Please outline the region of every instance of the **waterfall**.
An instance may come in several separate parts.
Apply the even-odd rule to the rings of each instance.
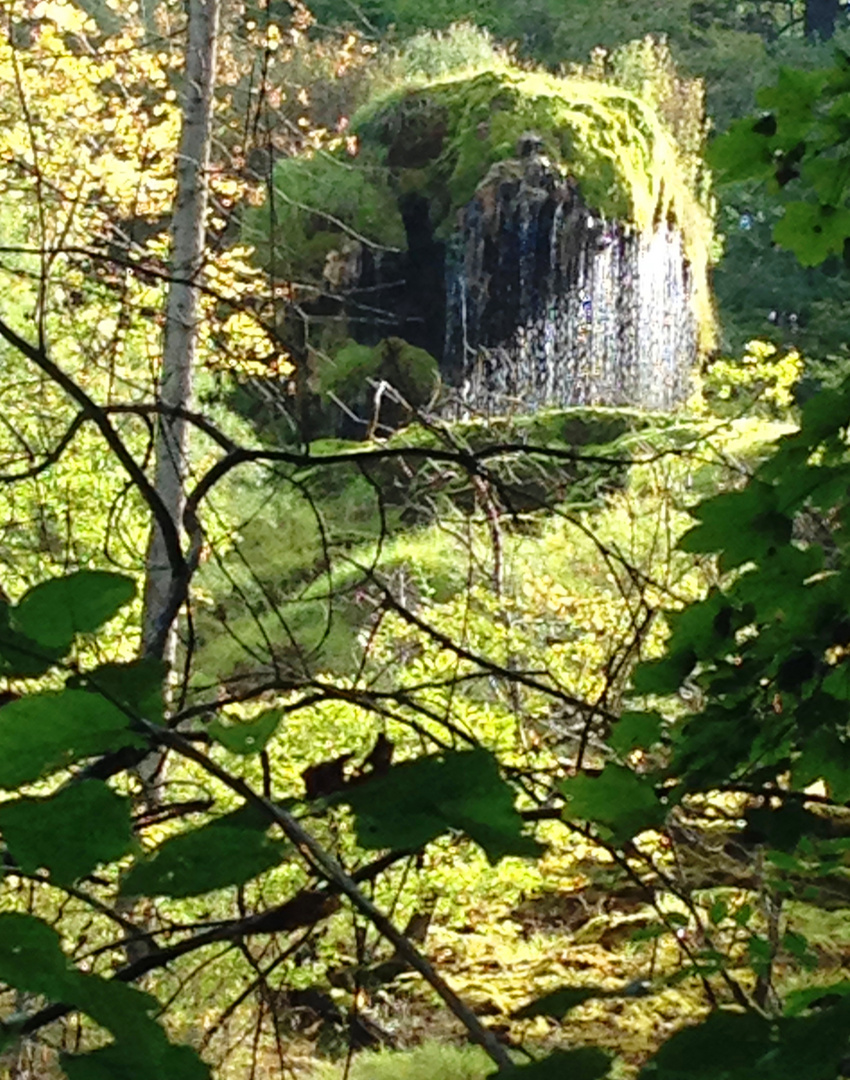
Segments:
[[[697,356],[697,327],[692,305],[691,282],[679,232],[670,222],[660,221],[649,236],[621,223],[606,221],[585,205],[575,184],[560,177],[542,158],[503,162],[494,167],[460,215],[457,234],[447,248],[444,372],[459,388],[462,410],[478,412],[533,410],[546,406],[589,405],[630,405],[668,409],[686,396],[689,372]]]
[[[587,206],[576,183],[551,165],[541,153],[497,162],[453,221],[453,231],[443,240],[434,235],[430,207],[424,196],[407,196],[401,205],[407,237],[407,250],[394,252],[358,249],[353,289],[305,306],[320,326],[326,319],[336,341],[342,334],[371,347],[390,337],[399,337],[436,357],[447,389],[446,416],[524,412],[550,407],[597,405],[669,409],[687,397],[690,373],[698,357],[698,324],[693,301],[693,284],[680,231],[664,214],[649,230],[607,218]]]

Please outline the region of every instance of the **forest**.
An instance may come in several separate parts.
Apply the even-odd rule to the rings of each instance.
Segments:
[[[5,0],[0,8],[0,802],[0,1078],[18,1080],[755,1080],[835,1080],[850,1076],[850,563],[850,183],[850,7],[836,0],[257,0]]]

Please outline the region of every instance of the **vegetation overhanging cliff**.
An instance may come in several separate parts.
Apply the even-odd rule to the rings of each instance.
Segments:
[[[637,93],[586,75],[563,77],[522,69],[496,54],[487,68],[460,71],[432,81],[417,79],[378,94],[355,114],[345,148],[307,158],[287,158],[277,163],[267,202],[247,215],[246,235],[255,244],[260,261],[278,277],[317,284],[317,288],[339,293],[358,283],[363,249],[372,260],[398,261],[411,246],[411,207],[426,208],[428,242],[452,250],[462,240],[463,212],[477,196],[485,202],[493,180],[524,182],[518,148],[525,138],[533,137],[535,158],[556,182],[577,185],[581,201],[598,220],[610,222],[645,247],[662,229],[679,236],[688,280],[688,304],[702,353],[714,344],[714,321],[708,277],[714,233],[707,179],[691,148],[677,142],[655,107]],[[347,344],[337,328],[318,343],[318,350],[331,355]]]

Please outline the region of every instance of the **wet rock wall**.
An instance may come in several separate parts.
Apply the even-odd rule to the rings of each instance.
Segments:
[[[691,284],[680,235],[673,224],[660,220],[650,238],[616,222],[607,222],[586,207],[576,187],[533,159],[520,171],[510,162],[496,167],[464,210],[446,258],[446,315],[441,367],[456,390],[454,408],[474,412],[530,410],[551,405],[630,405],[667,410],[685,397],[698,349],[698,330],[692,304]]]
[[[346,303],[349,329],[357,340],[371,345],[392,333],[430,352],[438,360],[446,387],[446,412],[452,416],[527,411],[549,406],[602,405],[669,409],[688,395],[690,373],[698,357],[698,328],[693,303],[691,276],[676,223],[659,219],[651,233],[606,219],[586,206],[577,187],[537,153],[496,164],[458,216],[455,230],[445,242],[432,235],[426,200],[417,198],[401,205],[407,236],[407,252],[387,255],[361,251],[357,283]]]

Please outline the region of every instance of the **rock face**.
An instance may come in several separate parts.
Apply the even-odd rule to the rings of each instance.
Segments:
[[[679,232],[661,220],[649,239],[621,223],[605,221],[585,205],[575,184],[563,181],[539,154],[495,165],[461,215],[456,243],[450,244],[446,270],[446,317],[443,366],[459,389],[460,401],[472,410],[534,408],[546,405],[602,404],[670,408],[687,393],[688,375],[697,358],[698,339],[690,275]]]
[[[446,389],[443,400],[447,415],[506,413],[572,405],[624,405],[668,409],[684,398],[711,319],[706,275],[712,222],[678,147],[650,106],[619,88],[510,71],[445,82],[396,95],[360,120],[356,187],[340,167],[338,185],[315,177],[334,196],[325,216],[294,219],[288,234],[302,236],[304,253],[325,252],[311,272],[323,274],[323,290],[301,304],[311,315],[314,340],[309,344],[320,370],[313,384],[331,385],[335,354],[356,344],[373,347],[390,338],[399,338],[435,357]]]
[[[407,229],[407,251],[402,258],[362,252],[358,282],[345,303],[355,338],[371,343],[390,332],[434,354],[448,388],[447,409],[456,412],[498,413],[567,405],[634,405],[667,410],[685,397],[699,348],[692,279],[680,232],[663,219],[648,236],[625,224],[608,221],[586,206],[575,183],[564,179],[539,152],[494,164],[458,217],[456,230],[443,242],[430,231],[427,201],[408,199],[401,212]]]

